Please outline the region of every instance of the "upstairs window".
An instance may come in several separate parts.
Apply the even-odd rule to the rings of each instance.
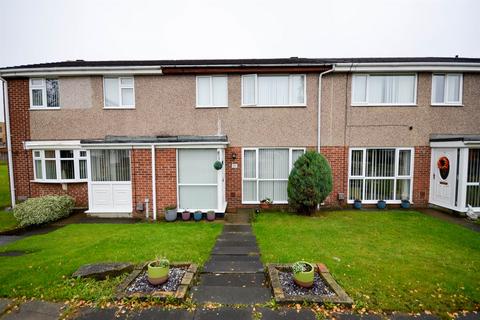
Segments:
[[[462,74],[433,74],[432,79],[432,105],[462,105],[462,96],[463,78]]]
[[[417,82],[416,75],[412,74],[393,75],[375,74],[353,74],[352,89],[352,106],[370,106],[368,105],[379,106],[394,106],[398,105],[407,106],[416,104],[416,84]]]
[[[32,78],[30,80],[30,109],[36,109],[59,108],[59,84],[58,79]]]
[[[59,182],[57,183],[71,182],[86,181],[87,177],[87,152],[84,150],[33,150],[34,171],[35,181],[42,182]]]
[[[104,77],[104,107],[108,109],[109,108],[135,108],[134,82],[134,77]]]
[[[242,76],[242,106],[274,107],[289,106],[306,106],[306,90],[305,75],[299,75],[295,74],[291,75],[246,75]]]
[[[227,76],[198,76],[196,79],[196,107],[228,107],[228,80]]]

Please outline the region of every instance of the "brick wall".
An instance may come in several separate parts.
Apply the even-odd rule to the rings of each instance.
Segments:
[[[151,217],[153,212],[152,197],[152,181],[151,158],[151,149],[131,149],[131,170],[132,192],[132,204],[134,213],[139,216],[144,216],[146,212],[136,212],[136,205],[139,203],[145,203],[145,199],[149,198],[149,216]],[[143,210],[146,210],[145,206]]]
[[[242,207],[241,201],[242,197],[242,151],[241,147],[228,147],[225,151],[225,168],[226,198],[228,205],[227,212],[235,212],[237,209]],[[235,153],[236,159],[233,159]],[[236,169],[231,166],[235,166],[236,164]]]
[[[76,207],[88,208],[88,183],[74,183],[66,184],[66,190],[63,189],[61,184],[55,183],[31,183],[31,197],[39,197],[49,195],[68,195],[74,198],[76,202]]]
[[[431,148],[427,146],[416,146],[415,149],[414,163],[413,192],[413,202],[415,207],[425,207],[428,205],[429,195],[430,177],[431,155]]]
[[[176,149],[171,148],[167,149],[156,149],[156,178],[157,208],[158,218],[161,218],[164,212],[164,207],[177,204],[177,188],[176,165]]]
[[[333,188],[331,193],[325,201],[325,206],[330,207],[341,207],[347,205],[348,177],[348,147],[340,146],[334,146],[330,147],[320,147],[321,154],[325,156],[331,166],[333,179]],[[338,194],[343,192],[345,200],[338,200]]]

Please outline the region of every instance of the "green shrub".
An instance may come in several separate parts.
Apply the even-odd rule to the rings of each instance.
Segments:
[[[332,175],[330,165],[324,156],[314,151],[308,151],[297,160],[289,176],[288,185],[288,193],[289,205],[299,213],[311,214],[315,209],[317,205],[323,202],[332,190]]]
[[[15,206],[14,211],[14,215],[21,227],[33,225],[37,225],[55,221],[70,214],[74,206],[75,202],[73,198],[69,196],[64,195],[60,196],[48,196],[36,198],[31,198]]]

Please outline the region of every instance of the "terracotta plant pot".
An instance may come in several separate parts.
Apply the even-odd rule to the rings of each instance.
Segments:
[[[214,221],[216,217],[216,215],[214,211],[208,211],[206,215],[207,221]]]
[[[183,221],[187,221],[190,220],[191,216],[191,213],[187,211],[183,211],[185,212],[182,212],[182,219]]]
[[[158,267],[153,265],[158,262],[154,261],[153,261],[148,264],[148,268],[147,273],[148,281],[153,285],[159,285],[164,283],[168,280],[169,272],[169,267]]]
[[[305,288],[309,288],[313,286],[315,270],[313,265],[307,262],[303,261],[300,262],[306,265],[308,270],[303,272],[293,273],[293,277],[294,281],[297,285]]]

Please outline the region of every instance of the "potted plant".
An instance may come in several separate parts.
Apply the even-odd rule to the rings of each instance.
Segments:
[[[353,205],[355,209],[361,209],[362,207],[362,203],[360,199],[356,199],[355,198],[354,203]]]
[[[175,205],[171,205],[164,208],[165,212],[165,220],[168,221],[175,221],[177,218],[177,209]]]
[[[148,280],[152,285],[158,285],[164,283],[168,280],[169,272],[169,262],[170,261],[165,258],[158,259],[157,257],[157,259],[153,261],[148,264],[147,274]]]
[[[191,214],[188,210],[184,210],[182,213],[182,219],[183,221],[187,221],[190,220],[191,216]]]
[[[313,265],[307,262],[303,261],[297,261],[299,262],[295,262],[292,266],[293,277],[294,281],[297,285],[305,288],[309,288],[313,286],[315,269]]]
[[[197,221],[198,221],[202,220],[202,216],[203,216],[202,212],[199,210],[198,210],[194,212],[194,220]]]
[[[410,208],[410,204],[411,205],[409,200],[407,199],[402,199],[401,206],[404,209],[406,209]]]
[[[269,209],[271,207],[272,201],[271,199],[267,197],[267,198],[262,199],[260,202],[260,208],[263,209]]]
[[[387,205],[385,200],[379,200],[377,203],[377,208],[380,209],[385,209]]]
[[[210,211],[207,211],[206,217],[208,221],[213,221],[215,220],[216,216],[215,212],[212,210],[208,210]]]

